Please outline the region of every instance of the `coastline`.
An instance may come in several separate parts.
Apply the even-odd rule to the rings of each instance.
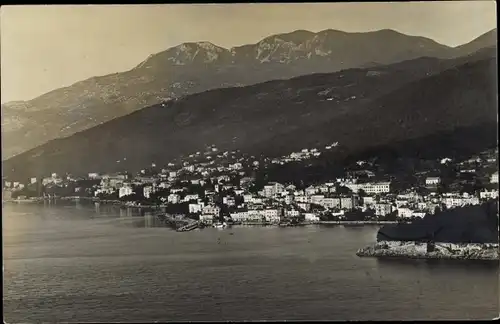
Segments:
[[[489,243],[482,244],[478,243],[473,243],[455,244],[451,243],[437,242],[431,245],[426,243],[410,241],[405,242],[399,241],[381,241],[360,249],[355,253],[359,257],[394,258],[419,259],[461,260],[490,261],[500,261],[499,244]]]
[[[84,197],[73,196],[69,197],[45,198],[16,199],[2,200],[2,204],[9,203],[16,204],[37,203],[41,203],[46,201],[50,202],[59,201],[70,201],[74,202],[83,201],[97,203],[101,204],[114,205],[121,207],[146,208],[154,209],[167,207],[167,205],[150,205],[136,204],[133,202],[125,202],[118,200],[102,200],[98,198],[92,197]]]
[[[83,201],[91,203],[95,203],[109,205],[113,205],[122,208],[133,208],[156,209],[166,208],[168,206],[164,204],[156,205],[144,205],[142,204],[138,205],[133,202],[125,202],[118,200],[104,200],[94,197],[85,197],[73,196],[71,197],[43,198],[18,199],[2,200],[2,204],[8,203],[13,204],[25,204],[42,203],[46,201],[72,201],[74,202]],[[351,221],[340,220],[336,221],[318,221],[312,222],[308,221],[304,221],[297,224],[284,224],[261,222],[247,222],[239,224],[235,224],[233,225],[250,226],[270,226],[293,227],[299,226],[320,225],[352,225],[356,226],[373,225],[398,224],[398,221],[376,221],[372,220],[368,221]]]

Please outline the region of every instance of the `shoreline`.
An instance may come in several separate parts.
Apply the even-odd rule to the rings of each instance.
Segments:
[[[355,254],[359,257],[392,258],[414,259],[455,260],[484,261],[500,261],[499,243],[470,243],[458,244],[439,242],[432,244],[410,241],[405,242],[401,241],[381,241],[358,250]]]
[[[83,201],[91,203],[96,203],[110,205],[114,205],[118,207],[137,208],[148,208],[153,209],[164,208],[168,205],[137,205],[132,202],[125,202],[118,200],[102,200],[98,198],[92,197],[80,197],[74,196],[72,197],[67,197],[47,198],[38,198],[22,199],[18,199],[2,200],[2,204],[8,203],[13,204],[39,203],[48,202],[67,201],[74,202]]]
[[[18,199],[2,200],[2,204],[8,203],[15,204],[28,204],[59,201],[70,201],[74,202],[83,201],[91,203],[96,203],[106,205],[113,205],[120,208],[158,209],[165,208],[168,206],[163,204],[157,205],[136,205],[131,202],[125,202],[118,200],[103,200],[93,197],[83,197],[73,196],[71,197],[57,197],[56,199],[52,198],[36,198],[17,200]],[[337,221],[322,221],[310,222],[304,221],[297,224],[280,224],[256,222],[252,222],[237,224],[233,225],[254,226],[269,226],[292,227],[314,225],[353,225],[355,226],[396,224],[400,222],[396,221],[379,221],[375,220],[363,221],[351,221],[339,220]]]

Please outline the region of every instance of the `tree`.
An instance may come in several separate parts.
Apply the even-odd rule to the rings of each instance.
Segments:
[[[394,211],[382,217],[383,220],[390,221],[396,221],[398,219],[398,215],[397,211]]]
[[[366,214],[360,210],[356,210],[349,211],[344,214],[346,220],[349,221],[362,221],[366,220]]]

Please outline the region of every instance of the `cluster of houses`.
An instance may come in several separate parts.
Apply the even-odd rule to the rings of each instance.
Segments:
[[[298,189],[295,185],[270,182],[258,188],[254,187],[255,181],[251,172],[270,163],[285,163],[299,159],[310,158],[322,153],[315,149],[306,149],[278,159],[270,159],[266,158],[259,160],[252,156],[238,156],[238,151],[221,152],[214,146],[208,146],[205,153],[197,152],[175,164],[170,162],[165,169],[157,169],[155,164],[133,176],[126,173],[107,174],[89,173],[84,179],[94,181],[91,190],[93,196],[115,195],[119,198],[137,195],[147,199],[157,198],[159,203],[165,205],[176,205],[183,204],[186,208],[186,214],[198,215],[200,222],[209,224],[225,217],[235,222],[248,223],[279,223],[287,219],[298,219],[308,222],[318,222],[322,216],[342,220],[350,211],[358,211],[374,217],[383,217],[391,215],[401,218],[423,217],[443,208],[451,209],[468,205],[477,205],[486,200],[498,198],[498,170],[489,175],[490,188],[484,188],[478,192],[440,192],[436,190],[442,183],[441,177],[429,175],[425,177],[424,186],[431,190],[427,193],[421,193],[415,188],[402,191],[394,189],[393,179],[386,176],[376,177],[376,171],[364,170],[348,173],[345,177]],[[50,176],[39,180],[43,186],[64,186],[69,182],[78,180],[70,176],[61,177],[54,173]],[[461,172],[477,172],[470,166],[476,159],[460,162]],[[4,189],[19,190],[23,189],[23,183],[4,181]],[[73,189],[76,196],[85,189],[77,186]],[[451,163],[452,159],[442,159],[441,164]],[[38,182],[38,178],[31,178],[30,185]],[[496,163],[496,158],[491,158],[489,163]],[[360,161],[356,165],[361,166],[367,163]],[[326,149],[339,145],[334,143]]]
[[[317,148],[313,148],[309,149],[305,148],[298,152],[292,152],[291,154],[283,156],[279,158],[272,159],[271,163],[275,164],[279,164],[283,165],[283,164],[295,161],[301,161],[321,156],[322,152]],[[338,141],[324,147],[325,151],[331,150],[339,145]]]

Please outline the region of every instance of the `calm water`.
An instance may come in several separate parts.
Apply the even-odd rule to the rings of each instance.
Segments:
[[[222,230],[209,228],[185,233],[177,233],[161,226],[161,222],[149,214],[142,216],[136,211],[101,207],[97,210],[92,206],[51,206],[5,205],[3,209],[4,301],[4,318],[7,323],[45,321],[88,322],[92,321],[107,322],[214,320],[326,320],[469,319],[491,319],[499,314],[499,291],[498,265],[456,262],[388,261],[355,257],[355,250],[375,240],[376,227],[303,227],[299,228],[241,227]]]

